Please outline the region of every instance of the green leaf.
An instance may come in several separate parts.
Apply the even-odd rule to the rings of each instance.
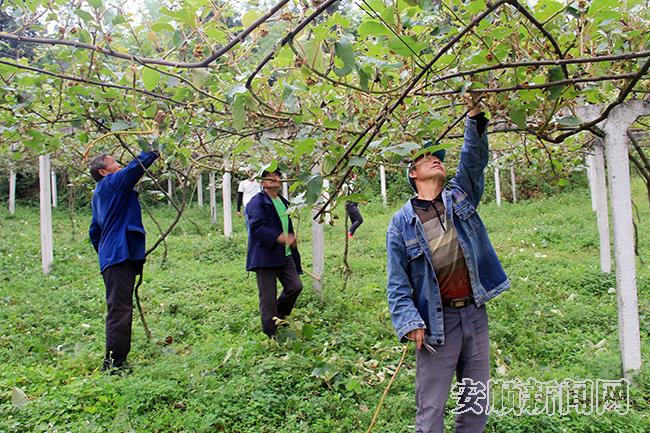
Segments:
[[[245,109],[246,95],[240,93],[235,96],[233,100],[232,107],[233,123],[233,127],[238,130],[242,129],[245,125],[247,116],[246,115]]]
[[[466,7],[469,12],[474,15],[477,14],[482,11],[486,8],[486,4],[484,0],[471,0],[467,6]]]
[[[0,64],[0,75],[4,76],[8,75],[13,74],[20,71],[20,68],[13,66],[4,64]]]
[[[334,72],[339,76],[344,76],[348,74],[354,70],[355,62],[354,54],[354,50],[351,42],[349,38],[343,37],[340,41],[335,44],[335,51],[336,55],[343,63],[343,68],[334,67]]]
[[[360,37],[375,36],[386,35],[390,34],[390,30],[382,23],[376,20],[369,20],[361,23],[358,28],[357,32]]]
[[[546,83],[558,81],[563,79],[564,77],[561,67],[553,67],[549,72]],[[565,86],[561,85],[558,85],[547,88],[548,96],[550,100],[556,100],[560,97]]]
[[[164,22],[158,22],[151,25],[151,30],[155,32],[160,32],[164,31],[173,32],[176,30],[170,23]]]
[[[200,69],[193,69],[191,79],[192,84],[198,88],[202,88],[205,84],[211,77],[211,73],[206,70]]]
[[[370,77],[369,73],[366,72],[364,68],[358,68],[358,73],[360,81],[360,86],[363,90],[368,91],[369,91],[369,81]]]
[[[424,46],[412,37],[407,35],[400,35],[400,39],[396,36],[390,37],[388,43],[388,47],[393,51],[399,55],[407,57],[411,57],[415,51],[418,55]]]
[[[254,9],[249,9],[242,17],[242,24],[245,28],[249,27],[263,15],[258,11]]]
[[[317,141],[315,138],[307,138],[297,142],[294,146],[294,154],[293,161],[299,161],[302,156],[308,154],[312,152]]]
[[[118,25],[125,24],[127,21],[126,17],[123,16],[125,15],[119,14],[113,18],[112,23],[114,25]]]
[[[545,0],[538,3],[536,7],[537,12],[535,13],[535,17],[540,21],[544,22],[550,18],[565,7],[564,4],[551,0]]]
[[[348,166],[364,167],[367,162],[367,159],[363,157],[355,156],[351,156],[348,162]]]
[[[47,138],[45,134],[44,134],[39,131],[33,129],[27,131],[27,135],[32,138],[24,142],[29,148],[35,149],[45,143]]]
[[[322,188],[323,180],[320,174],[312,175],[307,182],[306,200],[308,204],[313,204],[317,201],[320,196]]]
[[[83,20],[84,20],[84,22],[88,23],[94,20],[93,16],[88,12],[84,10],[80,9],[76,9],[74,13]]]
[[[123,131],[124,130],[128,129],[130,126],[127,122],[121,121],[115,121],[111,126],[111,132]]]
[[[558,124],[566,126],[577,126],[581,124],[580,120],[574,116],[569,116],[558,119],[557,122]]]
[[[315,329],[312,325],[308,324],[304,324],[302,330],[302,334],[305,339],[308,340],[312,339],[315,333]]]
[[[144,83],[146,90],[151,91],[157,86],[161,78],[161,74],[156,70],[146,67],[144,67],[142,71],[142,79]]]
[[[98,9],[102,7],[103,5],[103,4],[102,0],[87,0],[87,1],[93,8]]]
[[[215,27],[209,27],[204,30],[204,34],[209,37],[212,42],[215,42],[220,44],[224,44],[227,40],[227,34],[222,30]]]
[[[513,123],[515,123],[520,129],[525,130],[526,128],[526,110],[523,108],[509,108],[509,116]]]

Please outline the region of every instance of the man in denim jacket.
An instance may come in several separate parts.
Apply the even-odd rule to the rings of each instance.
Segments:
[[[456,432],[481,433],[487,421],[487,389],[490,371],[488,326],[485,302],[509,288],[509,281],[496,255],[483,224],[476,210],[484,189],[484,172],[489,156],[486,128],[488,121],[473,100],[467,118],[459,165],[455,176],[445,184],[444,150],[431,153],[422,152],[408,167],[407,177],[417,196],[407,202],[392,218],[387,234],[387,296],[393,325],[401,342],[412,340],[416,342],[416,432],[421,433],[442,433],[444,429],[444,409],[455,372],[459,383],[460,404],[457,408]],[[425,149],[432,143],[425,143]]]

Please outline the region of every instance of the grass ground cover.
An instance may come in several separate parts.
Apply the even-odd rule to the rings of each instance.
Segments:
[[[154,338],[149,343],[136,317],[131,360],[135,372],[122,378],[99,373],[103,344],[104,290],[95,255],[86,237],[89,209],[74,216],[75,225],[63,208],[54,212],[55,267],[49,276],[41,275],[37,207],[20,207],[13,218],[3,208],[0,218],[0,432],[364,432],[384,388],[398,362],[402,348],[394,336],[385,300],[385,228],[398,203],[387,210],[373,202],[361,208],[366,221],[350,244],[351,279],[343,291],[342,258],[344,233],[341,223],[327,229],[325,292],[322,300],[312,289],[309,277],[303,276],[305,288],[290,323],[277,342],[267,340],[260,330],[255,278],[244,271],[246,236],[242,220],[236,220],[234,239],[224,240],[218,227],[209,227],[209,209],[191,208],[186,216],[203,229],[184,219],[168,239],[168,259],[161,267],[162,247],[147,262],[141,297]],[[512,283],[512,289],[489,304],[493,378],[534,378],[541,381],[620,378],[615,280],[598,272],[598,234],[587,191],[577,190],[551,198],[505,205],[485,204],[479,210]],[[555,415],[491,417],[487,432],[611,432],[640,433],[650,431],[650,370],[645,365],[630,392],[630,412],[626,415]],[[396,433],[414,431],[414,359],[413,349],[388,396],[375,431]],[[638,273],[643,359],[650,359],[648,308],[650,291],[650,214],[640,181],[634,187],[640,220]],[[310,268],[310,220],[305,214],[298,225],[303,261]],[[31,402],[19,408],[11,403],[13,386],[23,390]],[[154,211],[163,224],[173,218],[172,210],[160,205]],[[150,242],[156,236],[154,225],[144,216]]]

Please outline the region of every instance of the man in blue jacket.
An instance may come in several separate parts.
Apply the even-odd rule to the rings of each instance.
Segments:
[[[303,287],[299,276],[302,272],[296,239],[291,218],[285,213],[290,203],[279,194],[281,187],[281,174],[278,170],[271,172],[263,171],[261,184],[263,191],[254,196],[245,208],[250,228],[246,269],[256,273],[259,296],[259,307],[263,332],[271,338],[276,334],[276,319],[283,319],[290,314]],[[282,283],[283,290],[279,298],[277,296],[277,279]]]
[[[487,421],[488,395],[488,381],[490,376],[488,322],[485,303],[507,289],[509,281],[496,255],[483,224],[476,210],[484,189],[484,172],[489,156],[486,128],[488,121],[472,99],[466,122],[464,141],[456,174],[447,184],[443,150],[427,153],[428,142],[407,170],[408,180],[417,195],[393,216],[387,232],[387,295],[393,325],[401,342],[412,340],[416,342],[416,432],[421,433],[442,433],[444,429],[444,411],[454,373],[460,385],[458,390],[460,406],[456,410],[456,433],[481,433]]]
[[[106,350],[102,370],[122,369],[127,367],[127,356],[130,350],[133,307],[132,301],[135,281],[136,277],[141,274],[145,256],[145,232],[142,222],[141,209],[138,198],[138,193],[134,188],[148,167],[158,158],[158,151],[141,152],[141,154],[122,169],[111,155],[101,154],[93,158],[89,164],[91,177],[97,182],[92,199],[92,217],[89,233],[90,239],[99,257],[99,263],[106,290],[107,313],[106,320]],[[156,130],[165,117],[165,113],[159,110],[154,119],[157,125]]]

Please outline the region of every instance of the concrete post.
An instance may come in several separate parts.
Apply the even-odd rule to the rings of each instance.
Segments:
[[[635,254],[635,238],[632,209],[627,130],[637,117],[650,114],[650,102],[634,100],[615,107],[610,113],[604,127],[605,135],[605,155],[607,164],[614,233],[614,245],[616,265],[617,295],[619,319],[619,343],[621,352],[623,372],[626,376],[633,372],[639,371],[641,366],[641,352]]]
[[[55,170],[51,170],[51,187],[52,203],[52,207],[56,209],[58,201],[57,184],[57,178]]]
[[[501,197],[500,180],[498,160],[498,155],[496,151],[494,153],[493,151],[494,171],[495,193],[496,197],[496,203],[499,207],[501,204]]]
[[[225,238],[232,238],[232,209],[231,186],[231,178],[232,174],[228,171],[228,167],[226,165],[222,178],[222,192],[223,212],[224,234]]]
[[[40,196],[40,223],[42,268],[43,274],[48,274],[51,269],[53,261],[53,245],[52,222],[52,216],[51,207],[52,203],[51,190],[51,179],[50,154],[39,156],[39,174]]]
[[[593,154],[591,159],[592,165],[592,197],[596,204],[596,214],[599,237],[600,253],[600,265],[602,273],[611,273],[611,257],[610,232],[608,210],[607,190],[604,153],[604,143],[598,138],[593,145]]]
[[[202,174],[198,174],[197,177],[197,199],[198,205],[199,207],[203,207],[203,189],[202,178]]]
[[[216,201],[216,192],[215,179],[215,175],[212,171],[209,175],[209,196],[210,200],[211,222],[215,226],[217,222]]]
[[[386,180],[385,169],[384,164],[380,165],[380,177],[381,189],[382,203],[384,207],[387,207],[387,197]]]

